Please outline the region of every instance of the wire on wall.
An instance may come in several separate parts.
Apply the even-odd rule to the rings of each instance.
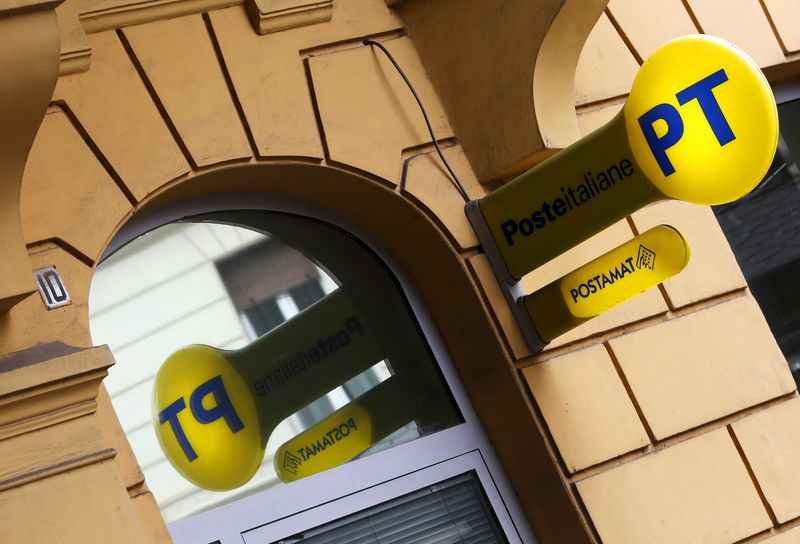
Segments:
[[[383,44],[366,38],[362,43],[369,46],[374,46],[381,50],[391,62],[399,74],[403,79],[414,97],[420,109],[427,127],[433,143],[438,154],[450,175],[452,183],[466,203],[470,200],[459,179],[444,156],[440,146],[439,145],[428,116],[422,102],[410,81],[406,75],[392,55]]]

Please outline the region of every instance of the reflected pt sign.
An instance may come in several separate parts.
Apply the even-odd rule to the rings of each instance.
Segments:
[[[778,138],[777,109],[768,82],[754,62],[736,47],[719,38],[701,35],[677,38],[658,49],[640,68],[624,107],[611,122],[485,197],[467,204],[467,213],[500,281],[510,283],[641,207],[662,199],[676,199],[704,205],[728,203],[746,194],[760,182],[774,156]]]
[[[302,312],[238,351],[219,350],[209,346],[193,345],[180,349],[167,358],[156,376],[153,395],[153,415],[156,434],[163,451],[171,463],[186,479],[203,488],[214,490],[235,489],[250,480],[261,463],[269,437],[280,422],[298,410],[382,360],[385,356],[376,339],[369,332],[364,319],[341,290],[336,290]]]
[[[403,389],[397,377],[391,377],[296,436],[279,447],[273,460],[276,473],[282,481],[289,482],[312,475],[337,466],[354,458],[378,442],[414,419],[413,405],[408,402],[409,397],[418,396],[418,392],[410,392]]]

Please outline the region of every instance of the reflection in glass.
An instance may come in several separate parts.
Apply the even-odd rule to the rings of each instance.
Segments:
[[[308,470],[291,475],[292,456],[308,462],[315,448],[325,462],[316,464],[319,471],[462,422],[399,292],[387,293],[386,284],[370,297],[371,286],[343,282],[324,270],[329,263],[319,264],[274,237],[238,227],[206,222],[168,224],[131,242],[98,266],[90,294],[90,323],[95,344],[109,343],[117,362],[106,382],[113,404],[167,522],[278,484],[281,471],[286,482],[315,472],[313,463],[307,463]],[[265,456],[254,477],[240,489],[219,493],[198,488],[181,477],[168,462],[158,445],[150,418],[152,380],[159,367],[171,353],[192,343],[242,353],[279,328],[338,292],[361,309],[368,297],[394,301],[364,312],[367,326],[380,346],[380,355],[352,378],[305,399],[264,438]],[[326,435],[334,428],[354,439],[361,435],[362,445],[344,455],[320,449],[338,434]],[[370,422],[369,440],[355,431],[356,414],[366,414]],[[274,453],[282,447],[280,460],[273,466]],[[343,277],[356,278],[345,270]],[[347,247],[337,248],[346,255]]]

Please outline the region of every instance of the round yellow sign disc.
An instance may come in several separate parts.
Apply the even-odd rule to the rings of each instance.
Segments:
[[[166,360],[156,376],[153,397],[153,415],[157,437],[169,461],[188,480],[201,487],[212,490],[230,490],[242,485],[251,479],[263,459],[264,451],[261,445],[260,425],[254,400],[245,382],[239,373],[220,351],[205,345],[192,345],[177,351]]]
[[[636,77],[624,109],[625,127],[635,160],[648,178],[667,197],[708,205],[730,202],[746,194],[761,181],[774,157],[778,136],[777,108],[768,82],[756,64],[743,52],[725,40],[705,35],[679,37],[658,49],[642,66]]]

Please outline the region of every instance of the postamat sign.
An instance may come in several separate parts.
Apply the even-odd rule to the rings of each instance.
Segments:
[[[414,420],[412,405],[408,400],[410,395],[400,384],[397,377],[390,377],[311,427],[286,442],[277,449],[273,461],[275,471],[281,481],[291,482],[334,467],[352,459],[405,425]],[[413,393],[419,396],[419,390]]]
[[[660,225],[649,230],[534,292],[522,298],[522,304],[533,323],[542,342],[548,342],[586,321],[616,306],[631,297],[631,293],[641,293],[683,270],[688,262],[690,254],[688,243],[676,229],[667,225]]]
[[[673,199],[704,205],[729,203],[747,194],[761,181],[773,159],[779,138],[777,108],[768,82],[756,64],[745,53],[723,39],[704,35],[691,35],[672,40],[655,51],[638,72],[624,107],[609,123],[485,197],[467,204],[466,212],[501,285],[510,286],[536,268],[640,208],[660,200]],[[554,331],[564,332],[562,306],[569,309],[574,327],[587,317],[571,311],[592,306],[588,298],[573,299],[573,290],[564,291],[548,286],[549,305],[542,307],[543,293],[533,294],[523,300],[505,291],[532,349],[541,349]],[[632,281],[614,286],[614,300],[619,303],[641,292],[645,284]],[[680,249],[674,259],[679,262],[684,252]],[[572,274],[558,281],[565,286]]]

